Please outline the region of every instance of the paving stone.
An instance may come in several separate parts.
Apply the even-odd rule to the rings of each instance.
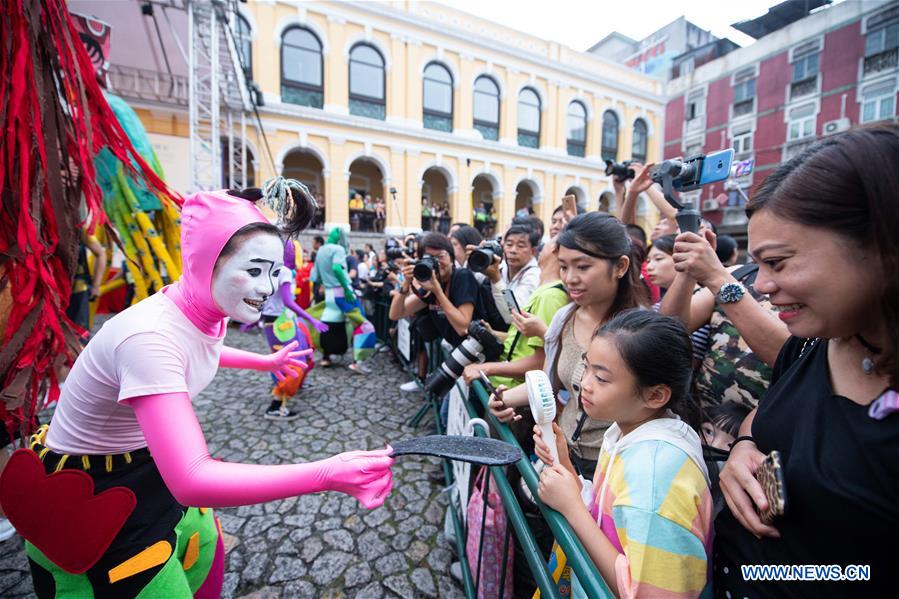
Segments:
[[[436,458],[412,457],[400,460],[394,468],[394,489],[381,508],[367,511],[354,497],[330,491],[261,504],[214,510],[221,521],[227,555],[222,597],[340,599],[462,597],[459,585],[448,575],[452,554],[445,548],[441,532],[448,496],[427,478],[442,465]],[[313,369],[307,380],[315,387],[303,390],[295,402],[301,409],[301,419],[288,423],[266,421],[261,414],[270,399],[271,380],[267,374],[230,369],[221,369],[204,392],[195,399],[194,405],[213,457],[227,461],[267,464],[305,463],[345,451],[383,448],[388,441],[423,434],[405,424],[421,405],[421,396],[398,394],[397,387],[408,379],[382,352],[370,360],[374,372],[364,380],[344,367]],[[0,597],[14,599],[34,596],[22,539],[17,536],[0,544]],[[262,332],[239,333],[233,326],[227,333],[226,345],[259,353],[268,353]],[[355,405],[361,408],[335,414],[335,405]]]
[[[370,566],[366,563],[362,562],[357,564],[352,565],[346,570],[345,577],[345,585],[347,588],[351,588],[368,583],[372,577],[372,571]]]
[[[335,530],[326,532],[323,536],[324,542],[333,548],[348,552],[353,552],[354,547],[354,543],[351,533],[345,530]]]
[[[300,552],[302,559],[306,562],[311,562],[320,554],[323,548],[323,541],[317,537],[311,537],[304,543]]]
[[[271,575],[268,580],[269,584],[274,584],[279,582],[295,580],[305,575],[308,570],[305,564],[299,558],[277,557],[274,562],[274,567]]]
[[[310,568],[312,581],[318,585],[328,585],[332,583],[342,576],[347,566],[353,561],[354,557],[350,554],[337,551],[329,551],[324,553],[314,562]]]
[[[398,574],[396,575],[387,577],[383,582],[384,586],[401,597],[413,597],[414,593],[412,587],[409,582],[408,577],[404,574]]]
[[[408,565],[404,556],[399,553],[392,553],[375,561],[375,568],[377,572],[383,576],[394,574],[408,569]]]
[[[382,599],[384,596],[384,590],[379,582],[376,581],[371,583],[354,595],[353,599]]]
[[[410,576],[411,582],[417,591],[429,597],[435,597],[437,593],[432,576],[429,570],[422,568],[416,568]]]

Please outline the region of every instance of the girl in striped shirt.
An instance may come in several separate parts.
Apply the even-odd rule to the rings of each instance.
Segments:
[[[648,311],[633,310],[614,317],[597,331],[584,357],[585,365],[580,400],[588,417],[615,421],[606,433],[592,485],[574,473],[562,433],[554,424],[561,464],[555,464],[536,426],[535,441],[538,455],[547,465],[540,478],[539,498],[565,516],[611,589],[622,597],[686,597],[711,596],[710,573],[712,500],[699,435],[686,421],[697,421],[688,392],[691,367],[691,341],[682,325],[677,320]],[[573,576],[572,597],[585,596]]]

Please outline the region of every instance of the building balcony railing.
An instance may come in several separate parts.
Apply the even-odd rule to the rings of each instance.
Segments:
[[[108,76],[110,84],[110,91],[126,98],[156,102],[187,107],[189,98],[189,82],[187,76],[175,75],[144,69],[112,64],[108,72]]]
[[[790,95],[791,100],[794,99],[812,94],[817,91],[817,76],[815,76],[799,81],[797,81],[791,84]]]
[[[864,59],[863,71],[864,75],[867,75],[895,68],[899,65],[899,47],[895,47],[870,56]]]

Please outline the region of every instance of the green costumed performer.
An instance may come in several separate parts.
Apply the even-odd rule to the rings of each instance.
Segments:
[[[352,330],[353,361],[348,367],[355,372],[366,374],[371,371],[361,362],[374,353],[376,337],[373,325],[366,318],[361,303],[354,293],[347,271],[347,259],[348,243],[343,229],[335,228],[330,233],[326,243],[318,251],[310,276],[311,281],[321,284],[325,292],[325,300],[309,310],[316,315],[321,312],[320,320],[328,326],[328,330],[320,334],[318,343],[323,355],[321,366],[326,367],[331,365],[331,356],[344,354],[348,348],[349,342],[348,328]]]

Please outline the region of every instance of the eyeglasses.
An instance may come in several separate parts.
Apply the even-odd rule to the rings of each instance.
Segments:
[[[444,250],[445,251],[440,251],[436,253],[428,253],[428,255],[439,260],[444,260],[449,258],[449,253]]]

